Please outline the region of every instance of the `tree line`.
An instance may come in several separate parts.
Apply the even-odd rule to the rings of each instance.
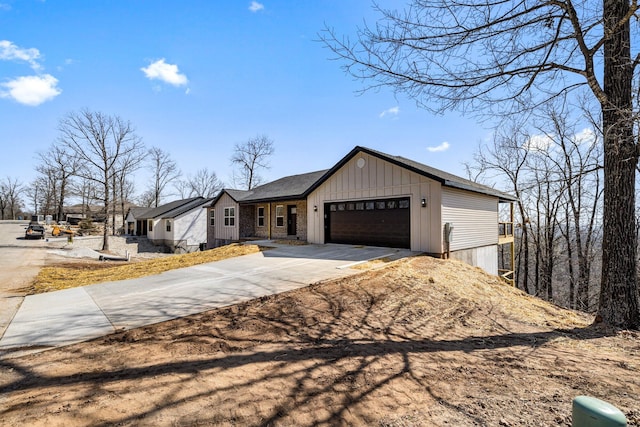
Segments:
[[[104,222],[103,241],[103,250],[109,250],[108,234],[115,235],[120,227],[125,228],[124,219],[131,203],[144,207],[157,207],[167,198],[215,197],[224,185],[215,172],[205,168],[196,171],[192,174],[183,174],[169,153],[157,147],[147,148],[131,123],[118,116],[85,110],[68,114],[59,121],[58,136],[48,149],[37,154],[37,178],[27,186],[9,177],[0,182],[0,219],[15,219],[18,214],[26,209],[22,202],[23,196],[27,199],[35,214],[50,215],[58,220],[65,220],[65,209],[70,199],[79,201],[85,215],[91,213],[99,215]],[[234,187],[250,189],[262,182],[258,170],[268,167],[268,158],[274,152],[273,141],[266,136],[260,135],[235,145],[231,161],[238,171],[233,183]],[[147,168],[151,177],[145,189],[138,195],[134,175],[141,168]],[[90,212],[90,206],[100,206],[99,212]],[[116,216],[122,217],[123,224],[116,224]]]
[[[465,164],[470,179],[498,186],[517,197],[515,213],[516,232],[515,279],[517,286],[528,293],[573,309],[591,312],[596,311],[599,292],[602,240],[603,167],[602,132],[598,125],[599,121],[583,106],[556,103],[537,113],[535,117],[528,116],[527,122],[510,120],[497,129],[492,141],[479,147],[472,162]],[[501,262],[509,264],[510,254],[506,254]]]

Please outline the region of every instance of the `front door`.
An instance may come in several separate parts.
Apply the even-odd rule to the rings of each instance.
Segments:
[[[287,205],[287,235],[297,235],[297,209],[296,205]]]

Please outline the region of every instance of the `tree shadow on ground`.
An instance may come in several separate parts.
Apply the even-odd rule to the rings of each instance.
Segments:
[[[145,334],[145,329],[114,334],[96,342],[93,357],[123,343],[136,347],[156,345],[155,351],[185,344],[191,349],[201,347],[197,358],[185,353],[171,361],[153,364],[135,363],[118,366],[107,360],[102,369],[91,372],[74,372],[64,375],[48,375],[32,369],[21,361],[8,359],[0,361],[0,370],[13,372],[13,380],[0,384],[0,394],[23,392],[33,395],[50,388],[85,388],[85,396],[104,393],[116,384],[129,381],[144,384],[153,380],[158,396],[155,405],[107,421],[94,420],[93,425],[127,424],[169,410],[175,410],[190,401],[215,398],[222,395],[236,395],[236,407],[256,404],[247,397],[261,390],[267,400],[270,392],[278,392],[281,397],[267,406],[256,425],[273,425],[284,422],[303,413],[312,420],[309,424],[339,424],[347,417],[373,422],[372,416],[362,412],[359,404],[400,380],[427,395],[434,401],[463,417],[470,424],[484,425],[487,421],[469,408],[446,399],[433,386],[428,366],[448,366],[452,354],[476,358],[487,365],[507,360],[518,361],[555,339],[590,340],[611,335],[615,331],[596,326],[520,332],[503,325],[492,307],[482,310],[472,306],[461,306],[450,311],[456,315],[445,316],[443,312],[426,315],[405,303],[412,295],[405,289],[405,297],[389,299],[393,291],[404,292],[401,287],[382,293],[373,292],[363,285],[339,292],[319,287],[311,287],[315,300],[298,301],[295,293],[261,298],[257,304],[246,303],[198,317],[183,319],[165,334]],[[241,370],[252,370],[252,374],[229,383],[213,384],[185,396],[182,392],[185,383],[224,375]],[[450,335],[473,332],[473,328],[460,329],[456,327],[477,318],[491,318],[499,327],[500,333],[476,333],[450,338],[440,338],[445,330]],[[6,407],[1,413],[20,411],[27,403],[17,402]],[[47,398],[43,395],[27,404],[47,406]],[[317,401],[327,401],[324,410],[313,413]],[[236,422],[242,424],[249,420],[238,414]],[[60,357],[74,359],[61,348]],[[451,368],[468,369],[457,361]],[[397,404],[402,405],[403,397],[396,393]]]

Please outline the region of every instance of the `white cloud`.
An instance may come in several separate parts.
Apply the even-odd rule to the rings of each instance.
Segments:
[[[11,10],[11,6],[8,4],[4,3],[0,3],[0,10],[9,11]]]
[[[254,13],[264,9],[264,5],[263,4],[256,1],[252,1],[249,7],[249,10]]]
[[[40,76],[25,76],[0,84],[4,88],[0,90],[0,97],[5,98],[10,98],[22,104],[30,106],[36,106],[53,99],[63,92],[57,87],[58,79],[48,74]]]
[[[591,128],[586,128],[574,135],[575,141],[579,144],[584,144],[593,145],[596,141],[596,136],[594,132]]]
[[[39,50],[35,48],[20,48],[10,41],[6,40],[0,40],[0,60],[15,61],[23,61],[28,62],[32,69],[37,70],[41,69],[41,67],[37,60],[40,56]]]
[[[434,147],[427,147],[427,150],[430,152],[443,152],[449,149],[450,147],[450,145],[447,141],[443,142],[439,145]]]
[[[396,107],[392,107],[380,113],[379,116],[381,118],[385,117],[387,115],[392,115],[396,116],[399,114],[400,110],[398,106],[394,106]]]
[[[187,84],[188,82],[186,75],[180,73],[177,65],[166,63],[164,58],[150,64],[148,67],[141,68],[141,71],[143,71],[148,79],[152,80],[156,79],[175,86],[182,86]]]
[[[553,143],[552,139],[548,135],[542,134],[538,134],[530,137],[526,143],[524,148],[529,151],[547,151]]]

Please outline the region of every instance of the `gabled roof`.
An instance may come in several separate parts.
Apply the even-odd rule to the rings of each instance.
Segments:
[[[195,197],[186,199],[178,200],[159,206],[155,208],[151,208],[145,212],[143,212],[141,216],[136,216],[137,219],[174,218],[202,204],[206,203],[211,199],[206,199],[202,197]]]
[[[154,208],[146,207],[132,207],[127,211],[127,215],[128,217],[129,213],[133,215],[134,218],[139,219],[137,218],[142,218],[145,214],[145,213]]]
[[[161,218],[164,219],[176,218],[183,214],[188,212],[196,208],[206,207],[213,199],[209,198],[199,197],[192,201],[163,214]]]
[[[213,201],[211,206],[215,205],[224,192],[227,194],[235,201],[239,203],[252,203],[301,199],[306,198],[315,182],[322,177],[328,170],[322,170],[314,172],[284,177],[272,182],[256,187],[251,190],[242,190],[224,189]]]
[[[439,182],[444,186],[464,190],[496,197],[501,201],[515,201],[518,199],[513,196],[495,189],[457,176],[423,164],[400,156],[395,156],[365,147],[357,146],[344,157],[333,167],[315,182],[309,190],[309,193],[317,188],[338,170],[359,153],[363,152],[391,163],[411,171]]]

